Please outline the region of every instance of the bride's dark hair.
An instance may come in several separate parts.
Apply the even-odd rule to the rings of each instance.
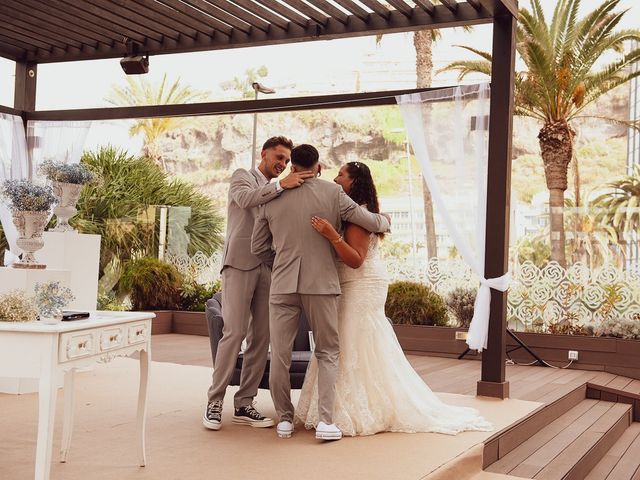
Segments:
[[[364,205],[371,212],[376,213],[380,213],[377,191],[371,175],[370,169],[366,164],[359,162],[348,162],[346,165],[346,170],[350,178],[353,182],[349,194],[350,198],[360,205]],[[384,234],[377,234],[382,238]]]

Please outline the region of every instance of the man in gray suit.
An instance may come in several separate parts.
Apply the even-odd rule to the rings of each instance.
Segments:
[[[221,339],[218,344],[211,387],[208,391],[208,403],[203,418],[203,425],[210,430],[220,430],[224,394],[232,376],[243,339],[247,338],[239,389],[234,397],[234,411],[233,422],[256,427],[272,427],[275,421],[260,414],[252,404],[266,365],[269,341],[269,292],[271,276],[270,260],[266,263],[250,253],[250,243],[257,207],[277,198],[283,190],[295,188],[301,185],[305,179],[313,177],[313,173],[297,171],[274,183],[269,182],[284,171],[290,160],[292,141],[284,137],[272,137],[263,144],[260,165],[250,170],[238,169],[232,174],[228,197],[228,209],[227,228],[222,265],[222,314],[224,325]]]
[[[251,252],[265,262],[273,261],[270,301],[270,336],[271,340],[270,389],[278,418],[277,434],[282,438],[289,438],[293,431],[294,406],[291,401],[289,371],[292,354],[292,347],[297,330],[300,311],[304,311],[314,335],[315,347],[314,353],[318,361],[319,424],[316,429],[316,438],[324,440],[339,440],[343,434],[333,423],[332,417],[339,350],[337,316],[337,299],[341,292],[335,262],[334,250],[329,242],[312,228],[311,218],[315,216],[326,218],[338,230],[342,230],[342,220],[355,223],[372,232],[386,232],[390,222],[383,216],[363,210],[345,194],[339,185],[316,178],[306,180],[298,189],[287,192],[261,208],[256,217],[252,238]],[[319,175],[321,169],[317,150],[312,145],[299,145],[292,150],[291,156],[293,171],[311,170]]]

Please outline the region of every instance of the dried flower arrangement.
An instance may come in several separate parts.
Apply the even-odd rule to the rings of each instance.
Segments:
[[[45,186],[37,185],[27,180],[4,180],[0,194],[10,202],[10,209],[14,211],[48,211],[55,200],[51,187]]]
[[[39,168],[40,173],[50,180],[63,183],[69,183],[81,185],[90,183],[96,180],[97,176],[91,169],[84,164],[80,163],[72,164],[68,164],[51,160],[45,160]]]

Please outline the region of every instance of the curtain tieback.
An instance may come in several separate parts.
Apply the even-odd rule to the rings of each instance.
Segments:
[[[468,332],[467,343],[470,349],[481,351],[487,348],[489,320],[490,314],[491,288],[503,292],[507,290],[511,283],[511,274],[508,272],[500,277],[486,279],[481,277],[479,289],[478,289],[474,306],[474,314]]]

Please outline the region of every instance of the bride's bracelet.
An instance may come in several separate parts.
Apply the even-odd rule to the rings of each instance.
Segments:
[[[337,244],[343,241],[343,239],[342,235],[340,235],[335,239],[330,241],[334,244]]]

